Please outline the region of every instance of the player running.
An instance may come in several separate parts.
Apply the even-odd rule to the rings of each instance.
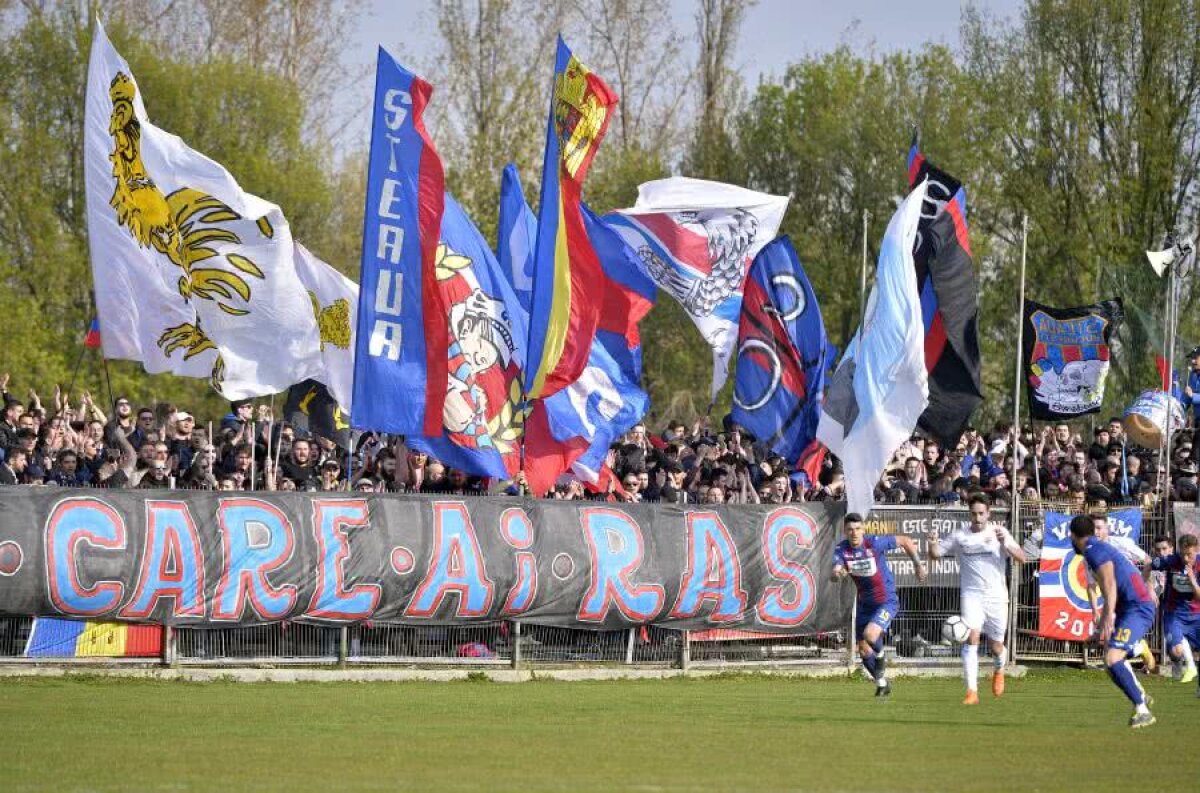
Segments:
[[[1073,548],[1077,554],[1082,555],[1099,582],[1103,597],[1103,611],[1096,633],[1105,645],[1105,664],[1112,680],[1135,706],[1135,712],[1128,724],[1135,729],[1152,725],[1156,720],[1148,708],[1147,698],[1126,660],[1128,654],[1153,624],[1155,613],[1153,598],[1141,574],[1115,547],[1096,538],[1094,518],[1082,514],[1072,519],[1070,526]]]
[[[1192,656],[1192,648],[1200,646],[1200,539],[1191,535],[1184,535],[1178,540],[1178,552],[1152,560],[1151,569],[1166,573],[1166,598],[1164,610],[1164,626],[1169,653],[1176,663],[1184,665],[1185,670],[1180,678],[1181,682],[1189,682],[1197,678],[1195,662]],[[1200,687],[1196,694],[1200,697]]]
[[[961,597],[961,618],[970,630],[967,642],[962,645],[961,655],[967,690],[963,705],[978,705],[978,654],[981,635],[988,636],[993,656],[992,693],[998,698],[1004,693],[1005,635],[1008,621],[1009,597],[1006,579],[1006,556],[1023,563],[1026,559],[1021,547],[1000,523],[990,523],[990,500],[985,494],[976,493],[967,500],[972,515],[969,525],[941,539],[935,530],[928,535],[930,559],[954,554],[959,558]]]
[[[916,543],[907,536],[869,535],[865,533],[862,517],[856,513],[848,513],[844,520],[845,539],[835,546],[831,579],[837,581],[851,575],[857,588],[857,608],[855,632],[862,664],[876,683],[875,697],[890,697],[891,689],[885,675],[885,659],[882,652],[882,637],[898,613],[899,605],[893,578],[884,558],[885,553],[898,548],[904,551],[914,563],[918,581],[924,581],[927,574],[926,566],[919,559]]]
[[[1101,513],[1093,513],[1095,536],[1098,541],[1106,543],[1114,547],[1137,568],[1145,568],[1149,573],[1150,556],[1128,536],[1111,534],[1107,516]],[[1156,667],[1156,660],[1148,642],[1143,640],[1130,650],[1130,655],[1141,657],[1146,673],[1153,672]],[[1097,624],[1099,611],[1096,600],[1099,592],[1095,581],[1089,578],[1089,600]],[[1151,594],[1156,609],[1158,606],[1158,596],[1151,589]]]

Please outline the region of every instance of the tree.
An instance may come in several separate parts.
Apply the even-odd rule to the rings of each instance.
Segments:
[[[965,65],[982,98],[975,128],[1001,143],[984,148],[983,172],[993,174],[989,209],[982,217],[986,232],[1015,243],[1022,214],[1030,218],[1028,292],[1042,302],[1075,305],[1118,294],[1150,316],[1161,313],[1163,283],[1150,276],[1142,251],[1158,247],[1167,230],[1196,226],[1200,161],[1200,6],[1189,0],[1107,0],[1088,4],[1031,0],[1018,24],[1004,27],[976,10],[967,14],[964,25]],[[1156,381],[1146,328],[1129,322],[1114,360],[1117,387],[1108,389],[1108,403],[1118,409]],[[993,343],[1012,337],[1013,313],[993,306]],[[1187,289],[1180,338],[1196,339],[1195,293]],[[1015,256],[996,279],[1010,295],[1015,286]]]

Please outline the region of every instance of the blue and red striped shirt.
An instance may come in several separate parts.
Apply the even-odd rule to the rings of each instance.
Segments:
[[[856,548],[851,546],[848,540],[844,540],[836,546],[832,564],[844,566],[852,577],[857,588],[857,597],[860,608],[879,606],[897,599],[893,577],[886,563],[885,554],[896,548],[896,537],[887,535],[866,535],[861,546]]]

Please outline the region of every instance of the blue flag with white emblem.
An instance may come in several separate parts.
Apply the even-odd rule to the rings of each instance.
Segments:
[[[820,307],[790,239],[784,235],[764,247],[753,262],[744,290],[739,329],[732,419],[794,465],[816,434],[827,365],[828,345]]]

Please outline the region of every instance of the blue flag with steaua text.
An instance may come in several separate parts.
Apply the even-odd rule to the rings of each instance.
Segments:
[[[443,212],[444,176],[441,162],[421,119],[432,92],[431,86],[399,65],[382,47],[378,54],[374,109],[368,170],[355,356],[352,423],[355,428],[403,434],[440,432],[446,388],[446,324],[434,319],[446,316],[434,281],[435,258]]]

